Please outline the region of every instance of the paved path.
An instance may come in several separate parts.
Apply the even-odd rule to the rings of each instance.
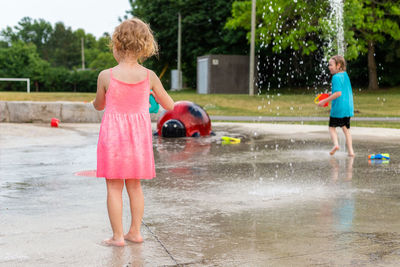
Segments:
[[[331,144],[326,126],[292,124],[212,122],[216,136],[204,138],[154,138],[154,150],[157,178],[142,182],[145,198],[145,208],[142,231],[145,242],[141,244],[128,243],[123,249],[100,246],[101,240],[111,235],[106,204],[106,187],[103,179],[75,175],[75,172],[96,169],[96,148],[100,123],[62,123],[59,128],[51,128],[48,123],[0,123],[0,267],[19,266],[94,266],[104,267],[137,266],[206,266],[400,266],[400,208],[399,204],[400,194],[399,176],[400,170],[400,129],[387,129],[355,127],[352,132],[356,153],[355,159],[347,157],[344,148],[332,157],[328,154]],[[389,163],[368,162],[367,154],[381,152],[392,155]],[[124,191],[123,222],[126,230],[130,223],[129,199]],[[222,135],[243,137],[243,141],[236,145],[223,145],[220,141]]]

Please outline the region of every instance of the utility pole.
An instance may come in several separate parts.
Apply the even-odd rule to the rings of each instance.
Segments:
[[[178,52],[177,50],[178,57],[177,61],[178,67],[177,65],[178,73],[178,90],[181,90],[182,88],[182,81],[181,64],[181,14],[179,11],[178,16]]]
[[[85,70],[85,63],[84,48],[84,39],[82,36],[81,41],[81,50],[82,66],[82,70]]]
[[[251,19],[251,32],[250,49],[250,53],[249,72],[249,95],[252,96],[254,95],[254,75],[255,55],[255,29],[256,9],[256,0],[252,0]]]

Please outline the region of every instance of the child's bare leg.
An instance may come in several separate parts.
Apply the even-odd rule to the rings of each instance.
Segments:
[[[354,157],[348,157],[347,167],[346,172],[346,181],[348,181],[352,180],[353,174],[353,167]]]
[[[144,209],[144,199],[140,181],[139,179],[126,179],[125,183],[129,197],[130,201],[131,216],[131,225],[128,233],[124,236],[126,240],[133,242],[138,242],[136,243],[144,242],[140,232],[141,225]]]
[[[330,150],[330,155],[334,155],[337,150],[339,150],[338,137],[336,130],[336,128],[334,127],[329,127],[329,129],[330,135],[334,145],[331,151]]]
[[[332,168],[332,179],[335,183],[338,179],[339,169],[339,166],[336,159],[333,157],[331,157],[330,160],[330,164]]]
[[[352,137],[349,129],[345,126],[342,127],[342,128],[344,135],[345,133],[347,147],[348,151],[348,156],[353,157],[354,157],[355,154],[354,153],[352,143]]]
[[[109,239],[103,241],[104,244],[114,246],[124,246],[123,226],[122,221],[122,208],[123,204],[122,197],[122,193],[124,185],[124,181],[120,179],[106,179],[107,189],[107,205],[108,213],[113,233],[113,237]]]

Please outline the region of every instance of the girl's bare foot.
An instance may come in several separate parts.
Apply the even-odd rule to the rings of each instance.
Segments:
[[[142,243],[143,241],[143,239],[141,235],[139,234],[140,235],[136,235],[129,233],[125,235],[124,234],[124,239],[127,240],[131,242],[138,243]]]
[[[111,239],[106,239],[102,241],[102,245],[109,246],[123,247],[125,244],[125,243],[124,239],[119,239],[115,240],[114,238],[109,238]]]
[[[335,145],[329,153],[330,155],[334,155],[337,150],[339,150],[339,146]]]

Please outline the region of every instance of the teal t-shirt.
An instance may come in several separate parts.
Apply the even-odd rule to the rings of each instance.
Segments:
[[[330,116],[335,118],[339,118],[350,117],[354,116],[354,111],[353,98],[352,89],[349,77],[347,72],[342,72],[335,74],[332,78],[332,94],[341,91],[341,96],[332,101]]]

